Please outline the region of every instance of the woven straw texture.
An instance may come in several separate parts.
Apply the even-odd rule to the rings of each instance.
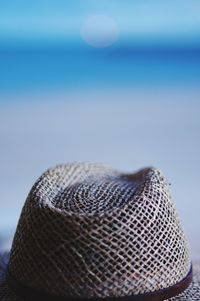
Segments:
[[[199,262],[195,262],[193,265],[193,281],[189,287],[182,293],[175,297],[168,299],[170,301],[199,301],[200,299],[200,260]],[[5,273],[7,260],[3,259],[3,255],[2,258],[0,256],[0,300],[3,301],[25,301],[21,299],[14,293],[15,292],[12,292],[7,284],[5,277]]]
[[[45,172],[34,185],[27,199],[20,218],[11,251],[9,266],[9,270],[15,278],[38,290],[45,291],[53,295],[88,298],[93,297],[116,297],[151,292],[171,286],[181,281],[188,274],[190,267],[190,261],[187,244],[175,207],[170,195],[168,183],[159,170],[152,168],[145,169],[133,175],[126,175],[100,165],[80,163],[58,166]],[[195,294],[199,295],[199,277],[196,273],[194,282],[198,283],[197,287],[193,284],[181,300],[197,300]],[[6,283],[2,281],[0,293],[4,300],[16,300],[6,287]]]

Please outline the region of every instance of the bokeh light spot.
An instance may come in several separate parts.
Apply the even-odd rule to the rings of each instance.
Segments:
[[[82,27],[81,31],[81,35],[84,41],[85,41],[90,45],[97,48],[102,48],[107,47],[111,45],[118,39],[119,33],[118,27],[116,23],[113,18],[110,17],[105,15],[92,15],[86,19]]]

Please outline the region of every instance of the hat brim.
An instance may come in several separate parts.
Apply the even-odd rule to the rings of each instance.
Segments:
[[[183,292],[175,297],[166,300],[173,301],[200,301],[200,259],[194,262],[193,263],[193,280],[189,287]],[[0,254],[0,300],[3,301],[24,301],[23,299],[18,296],[17,295],[9,286],[6,279],[6,268],[9,258],[9,253],[4,253],[6,254]]]

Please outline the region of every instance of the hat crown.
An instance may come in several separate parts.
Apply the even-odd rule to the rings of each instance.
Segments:
[[[94,164],[75,163],[73,164],[61,165],[49,170],[42,175],[32,188],[21,214],[11,252],[9,270],[15,278],[31,287],[54,295],[91,298],[89,297],[112,297],[146,293],[172,286],[182,280],[190,270],[190,261],[187,243],[173,202],[170,195],[168,184],[159,170],[152,168],[144,169],[134,175],[125,175],[106,167]]]

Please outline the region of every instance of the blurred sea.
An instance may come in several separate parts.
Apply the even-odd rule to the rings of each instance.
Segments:
[[[104,87],[135,86],[169,86],[191,86],[199,85],[200,81],[200,48],[162,48],[139,48],[120,46],[107,49],[94,49],[83,47],[83,49],[77,48],[33,48],[0,48],[0,94],[10,92],[52,89],[64,89],[89,88],[96,86]]]

